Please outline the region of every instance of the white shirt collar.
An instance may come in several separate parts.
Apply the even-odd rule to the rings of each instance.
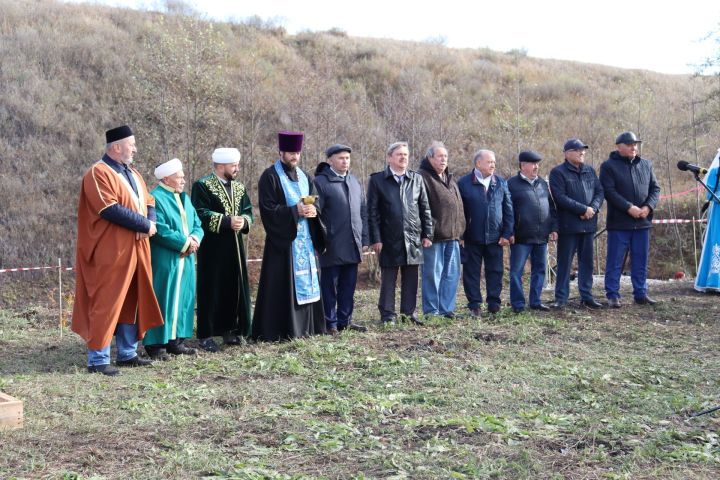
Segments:
[[[333,173],[339,177],[343,178],[347,175],[347,171],[345,174],[341,174],[336,171],[331,167],[330,168],[330,169]]]

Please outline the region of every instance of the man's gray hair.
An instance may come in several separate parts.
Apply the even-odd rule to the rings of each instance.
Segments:
[[[125,138],[123,139],[117,140],[113,142],[107,143],[105,147],[105,151],[108,152],[113,145],[118,144],[127,139]]]
[[[476,151],[473,157],[473,165],[476,165],[477,162],[482,156],[487,155],[493,155],[494,157],[494,153],[492,150],[486,149],[478,149],[480,150]]]
[[[433,141],[428,149],[427,148],[426,154],[426,158],[429,158],[434,157],[435,151],[438,148],[442,148],[446,150],[447,152],[447,148],[442,141]]]
[[[399,141],[393,143],[389,145],[386,151],[386,153],[388,157],[392,155],[396,149],[403,147],[408,148],[409,148],[408,143],[403,141]]]

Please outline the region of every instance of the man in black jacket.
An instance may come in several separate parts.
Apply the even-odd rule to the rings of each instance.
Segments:
[[[551,193],[556,205],[558,216],[557,269],[554,308],[561,309],[567,304],[569,295],[570,270],[576,251],[578,267],[578,286],[583,306],[593,309],[602,308],[601,304],[594,299],[592,294],[593,276],[593,246],[594,234],[597,229],[597,216],[603,201],[603,192],[601,184],[593,168],[584,164],[587,145],[578,139],[569,139],[564,146],[565,161],[550,172],[549,181]]]
[[[538,176],[541,156],[532,150],[519,153],[519,174],[507,180],[513,206],[514,218],[514,233],[511,238],[510,257],[510,300],[513,311],[518,314],[525,309],[525,299],[522,282],[522,278],[528,256],[531,260],[531,276],[529,292],[529,307],[534,310],[548,311],[549,307],[542,303],[541,296],[547,263],[547,249],[548,237],[553,241],[557,241],[557,216],[554,203],[551,198],[547,182]]]
[[[422,324],[415,314],[417,299],[418,277],[419,265],[423,263],[423,249],[432,246],[433,226],[426,190],[421,176],[414,171],[408,170],[409,151],[407,142],[396,142],[387,147],[387,166],[384,171],[375,173],[370,176],[367,198],[368,206],[368,219],[371,247],[379,257],[381,272],[381,284],[378,305],[382,322],[387,325],[395,323],[395,287],[399,269],[402,275],[400,313],[416,324]]]
[[[356,288],[358,265],[361,261],[362,250],[369,246],[365,197],[359,180],[349,172],[351,148],[345,145],[335,144],[326,149],[327,162],[321,162],[316,169],[314,183],[319,196],[320,218],[327,230],[326,251],[319,256],[321,271],[320,283],[327,331],[332,336],[347,328],[358,331],[367,331],[366,327],[352,322],[352,315],[354,307],[354,293]]]
[[[652,226],[652,213],[659,200],[660,189],[653,171],[651,162],[637,155],[641,141],[634,133],[628,131],[620,134],[616,139],[617,150],[610,153],[609,158],[601,166],[600,175],[605,197],[608,203],[607,228],[608,235],[607,244],[605,287],[609,305],[614,308],[620,308],[619,282],[626,251],[630,250],[631,262],[631,277],[635,304],[650,305],[657,303],[647,295],[647,278],[650,230]]]

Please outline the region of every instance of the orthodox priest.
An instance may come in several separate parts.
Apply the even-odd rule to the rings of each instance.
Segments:
[[[239,170],[240,152],[235,148],[216,148],[212,155],[213,172],[196,181],[192,188],[192,202],[200,218],[205,235],[198,251],[197,286],[197,335],[200,340],[199,346],[207,352],[216,352],[220,349],[212,337],[221,335],[226,346],[240,345],[251,332],[251,304],[246,262],[246,251],[242,234],[248,233],[253,222],[252,205],[244,184],[236,180]]]
[[[301,154],[304,136],[303,132],[279,132],[279,159],[262,173],[258,183],[259,209],[266,236],[263,259],[254,315],[252,337],[257,340],[277,341],[325,333],[325,322],[321,299],[316,252],[324,251],[324,238],[313,195],[314,189],[312,178],[298,166]]]
[[[76,286],[71,329],[86,341],[88,350],[88,371],[114,377],[120,372],[110,366],[110,347],[113,336],[116,337],[117,354],[116,365],[130,367],[151,365],[152,361],[137,356],[137,345],[147,330],[163,324],[163,318],[153,291],[149,240],[156,232],[155,200],[149,193],[140,173],[131,166],[136,149],[135,137],[130,127],[124,125],[107,131],[105,153],[102,159],[93,164],[83,177],[78,210],[76,261]]]
[[[149,356],[154,359],[168,360],[167,354],[180,355],[196,354],[196,350],[184,344],[184,340],[193,336],[196,287],[195,256],[204,234],[200,220],[185,190],[185,177],[181,161],[175,158],[159,165],[153,173],[160,183],[151,192],[155,200],[157,218],[156,222],[157,232],[151,239],[150,244],[153,275],[153,287],[164,318],[164,325],[149,330],[142,341]]]

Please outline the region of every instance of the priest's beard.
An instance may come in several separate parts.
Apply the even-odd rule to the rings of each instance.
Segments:
[[[235,176],[231,174],[227,173],[224,173],[224,178],[229,181],[233,181],[235,178]]]

